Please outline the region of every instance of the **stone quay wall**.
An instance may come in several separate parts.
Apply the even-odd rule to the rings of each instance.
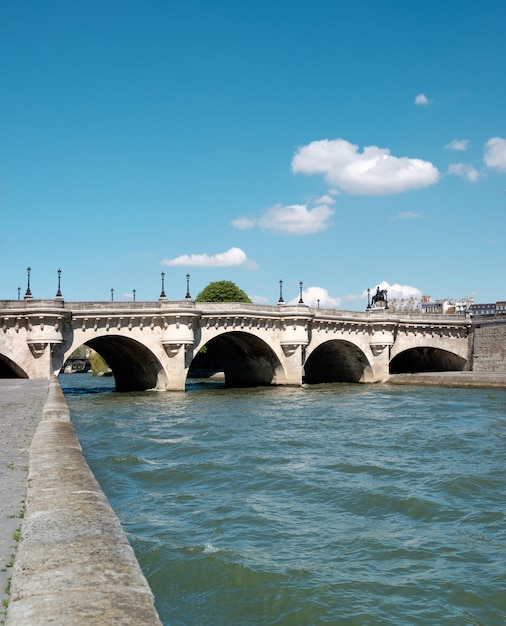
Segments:
[[[506,316],[501,316],[492,318],[475,318],[471,328],[469,340],[470,362],[470,369],[474,372],[480,373],[483,372],[491,373],[498,372],[506,372]]]
[[[69,411],[57,378],[53,377],[50,382],[48,396],[30,448],[25,511],[13,568],[6,626],[50,625],[54,624],[100,626],[106,624],[125,625],[162,626],[154,606],[154,597],[119,521],[93,475],[83,455],[71,421]]]

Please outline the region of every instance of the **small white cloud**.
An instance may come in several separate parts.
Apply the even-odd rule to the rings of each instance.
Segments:
[[[312,286],[302,290],[303,303],[311,307],[330,308],[336,309],[340,307],[342,301],[341,298],[335,298],[331,297],[326,289],[316,286]],[[300,293],[297,297],[288,302],[289,305],[293,305],[299,303]]]
[[[486,142],[484,149],[484,161],[487,167],[498,170],[500,172],[506,172],[506,139],[498,137],[493,137]]]
[[[262,215],[258,221],[259,227],[263,230],[282,233],[292,235],[302,235],[311,234],[325,230],[331,226],[330,219],[334,212],[334,210],[325,205],[317,206],[309,210],[307,205],[295,205],[283,206],[278,204],[268,210]]]
[[[236,267],[243,266],[247,269],[251,269],[257,265],[253,262],[248,260],[245,252],[238,247],[232,247],[227,251],[222,253],[218,253],[214,255],[200,254],[182,255],[173,259],[163,259],[160,265],[167,266],[205,267]]]
[[[470,141],[466,139],[462,140],[453,139],[452,141],[445,146],[444,145],[444,149],[455,151],[466,151],[470,144]]]
[[[415,101],[414,101],[417,106],[424,106],[429,104],[429,100],[428,99],[424,93],[420,93],[415,97]]]
[[[292,204],[288,206],[284,206],[277,204],[264,212],[258,221],[259,227],[263,230],[276,233],[283,233],[287,235],[307,235],[320,232],[327,229],[331,225],[330,220],[335,211],[326,205],[321,205],[310,209],[304,204]]]
[[[415,219],[420,217],[420,214],[417,212],[410,211],[406,211],[398,214],[397,218],[400,219]]]
[[[449,165],[448,169],[448,173],[454,175],[460,176],[470,182],[476,182],[479,177],[479,172],[471,165],[462,163],[458,163]]]
[[[322,204],[329,205],[335,204],[336,200],[330,194],[326,194],[319,198],[315,201],[315,204],[320,205]]]
[[[267,304],[269,303],[269,299],[265,296],[253,295],[250,297],[253,303],[258,304]]]
[[[292,161],[292,169],[295,173],[314,174],[323,174],[327,183],[336,186],[350,194],[367,195],[381,195],[399,193],[432,185],[439,180],[439,172],[431,162],[413,158],[392,156],[389,149],[372,146],[366,146],[360,154],[358,146],[342,139],[329,140],[328,139],[313,142],[298,149]]]
[[[255,222],[256,221],[251,218],[245,217],[241,217],[237,218],[232,221],[232,226],[237,229],[240,230],[244,230],[249,229],[255,226]]]
[[[330,218],[334,214],[334,210],[324,203],[308,209],[307,205],[295,205],[283,206],[278,204],[268,209],[255,221],[249,218],[239,218],[231,224],[237,228],[249,228],[255,225],[265,231],[290,235],[304,235],[311,234],[325,230],[331,226]]]

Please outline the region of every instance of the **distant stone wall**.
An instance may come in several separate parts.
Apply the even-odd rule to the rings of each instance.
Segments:
[[[475,372],[502,372],[506,371],[506,315],[505,318],[483,319],[476,318],[473,321],[470,340],[470,346],[472,369]]]

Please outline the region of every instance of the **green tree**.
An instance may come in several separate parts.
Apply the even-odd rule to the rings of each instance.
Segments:
[[[208,284],[197,296],[195,300],[197,302],[244,302],[251,303],[250,299],[244,291],[231,281],[216,281]]]
[[[111,370],[109,366],[106,362],[101,355],[94,351],[90,354],[90,362],[93,376],[99,376]]]
[[[87,351],[90,349],[84,344],[83,344],[74,351],[71,355],[72,358],[79,358],[86,359],[87,357]]]

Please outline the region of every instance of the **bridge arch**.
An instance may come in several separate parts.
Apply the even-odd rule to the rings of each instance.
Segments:
[[[304,382],[309,384],[343,382],[364,382],[372,372],[369,361],[364,352],[354,343],[341,339],[332,339],[318,345],[306,359],[304,371]]]
[[[0,353],[0,378],[28,378],[28,374],[16,363],[5,355]]]
[[[225,377],[225,385],[231,387],[243,387],[264,386],[274,384],[283,370],[281,362],[273,350],[266,342],[255,335],[247,332],[234,330],[220,333],[201,345],[190,366],[188,376],[197,377],[215,372],[223,372]]]
[[[465,358],[453,352],[440,348],[429,346],[419,346],[407,349],[395,355],[390,362],[390,374],[425,372],[452,371],[462,371],[467,363]]]
[[[155,354],[144,344],[132,338],[108,333],[85,341],[81,345],[85,344],[102,356],[111,369],[115,379],[116,391],[142,391],[165,386],[166,376],[163,366]],[[68,353],[68,357],[79,345],[74,345]]]

